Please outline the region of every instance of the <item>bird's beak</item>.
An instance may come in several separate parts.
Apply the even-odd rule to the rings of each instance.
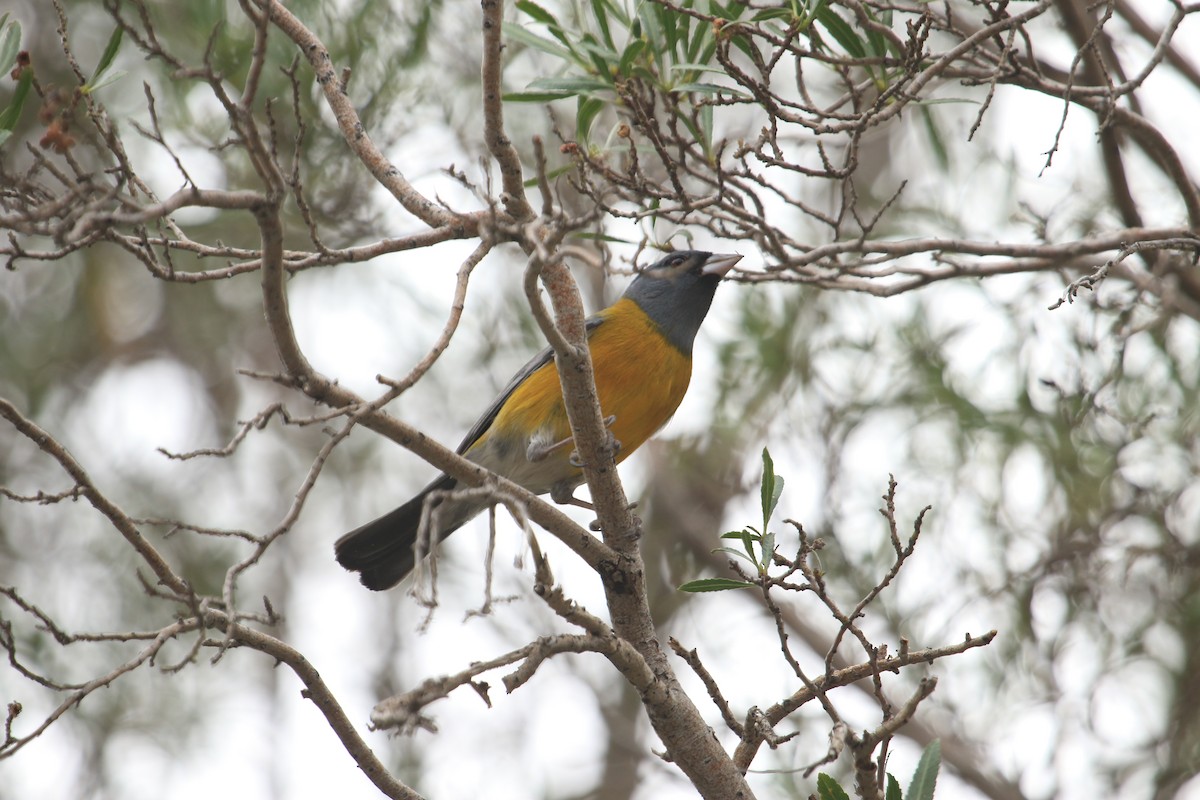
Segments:
[[[702,274],[723,277],[733,268],[735,264],[741,260],[742,254],[714,254],[709,256],[701,270]]]

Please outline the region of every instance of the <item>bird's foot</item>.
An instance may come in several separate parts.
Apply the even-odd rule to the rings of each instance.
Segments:
[[[593,520],[589,524],[589,529],[595,532],[601,532],[603,527],[598,518]],[[636,529],[641,530],[642,520],[634,514],[634,521]],[[629,504],[628,507],[631,512],[636,511],[638,504],[636,501]]]
[[[611,429],[612,424],[616,422],[616,415],[611,415],[604,420],[604,424],[606,428],[606,440],[603,446],[611,452],[614,457],[619,453],[622,447],[621,442],[617,440]],[[580,457],[577,451],[572,451],[568,458],[569,463],[573,466],[580,469],[584,468],[586,465]]]
[[[568,438],[552,443],[547,444],[535,438],[530,443],[527,448],[526,455],[528,462],[535,463],[542,461],[556,451],[573,442],[573,438]]]
[[[543,460],[555,452],[574,442],[572,436],[552,443],[546,443],[539,436],[535,436],[530,442],[527,448],[526,455],[528,461],[535,463]],[[576,453],[572,451],[569,460],[572,465],[581,468],[582,466]],[[604,419],[604,425],[609,428],[616,420],[615,414]],[[611,431],[609,431],[609,444],[615,446],[618,451],[621,445],[612,436]]]
[[[574,497],[574,485],[563,484],[561,483],[552,487],[550,494],[551,498],[556,504],[563,505],[572,505],[589,510],[594,510],[594,506],[590,502]]]

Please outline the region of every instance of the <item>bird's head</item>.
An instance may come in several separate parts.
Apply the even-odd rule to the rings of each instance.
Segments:
[[[716,254],[700,251],[678,251],[667,256],[640,272],[624,294],[624,298],[631,300],[660,328],[669,341],[681,351],[690,355],[695,337],[710,307],[716,288],[720,281],[743,256],[739,254]]]

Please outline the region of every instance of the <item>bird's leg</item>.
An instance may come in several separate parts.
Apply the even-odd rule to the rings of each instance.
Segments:
[[[564,481],[556,483],[551,489],[550,494],[552,500],[556,503],[562,505],[572,505],[589,510],[594,510],[594,506],[590,502],[574,497],[574,491],[576,484]]]
[[[604,446],[610,450],[614,456],[620,451],[622,445],[615,437],[611,430],[611,426],[616,420],[616,415],[611,415],[604,420],[607,437]],[[572,451],[568,459],[569,463],[574,467],[582,469],[585,465],[579,456],[577,451]]]
[[[544,460],[553,453],[573,441],[570,437],[556,442],[550,443],[545,442],[541,436],[536,436],[531,439],[527,448],[526,455],[528,462],[535,463]]]
[[[558,441],[550,443],[545,442],[540,436],[536,436],[531,439],[526,452],[527,460],[534,463],[541,461],[565,446],[573,443],[573,437],[568,437]],[[583,468],[576,453],[572,451],[569,461],[573,466]],[[620,445],[609,431],[609,445],[615,447],[614,452],[619,451]],[[603,421],[606,427],[610,426],[615,422],[616,416],[610,416]]]

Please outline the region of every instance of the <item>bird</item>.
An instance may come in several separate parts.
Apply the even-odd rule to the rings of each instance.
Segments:
[[[617,464],[634,452],[671,418],[685,396],[691,377],[693,344],[720,282],[743,256],[690,250],[673,252],[638,273],[620,299],[586,320],[586,333],[601,410],[615,444]],[[520,369],[469,430],[456,451],[468,459],[538,495],[549,493],[555,502],[587,505],[572,496],[584,478],[575,452],[552,349],[547,347]],[[358,573],[363,586],[379,592],[397,585],[415,567],[417,542],[423,510],[430,504],[429,526],[436,526],[436,541],[444,539],[492,503],[484,499],[453,496],[460,482],[444,473],[402,506],[341,536],[335,543],[336,560],[346,569]],[[435,541],[432,529],[426,541]]]

